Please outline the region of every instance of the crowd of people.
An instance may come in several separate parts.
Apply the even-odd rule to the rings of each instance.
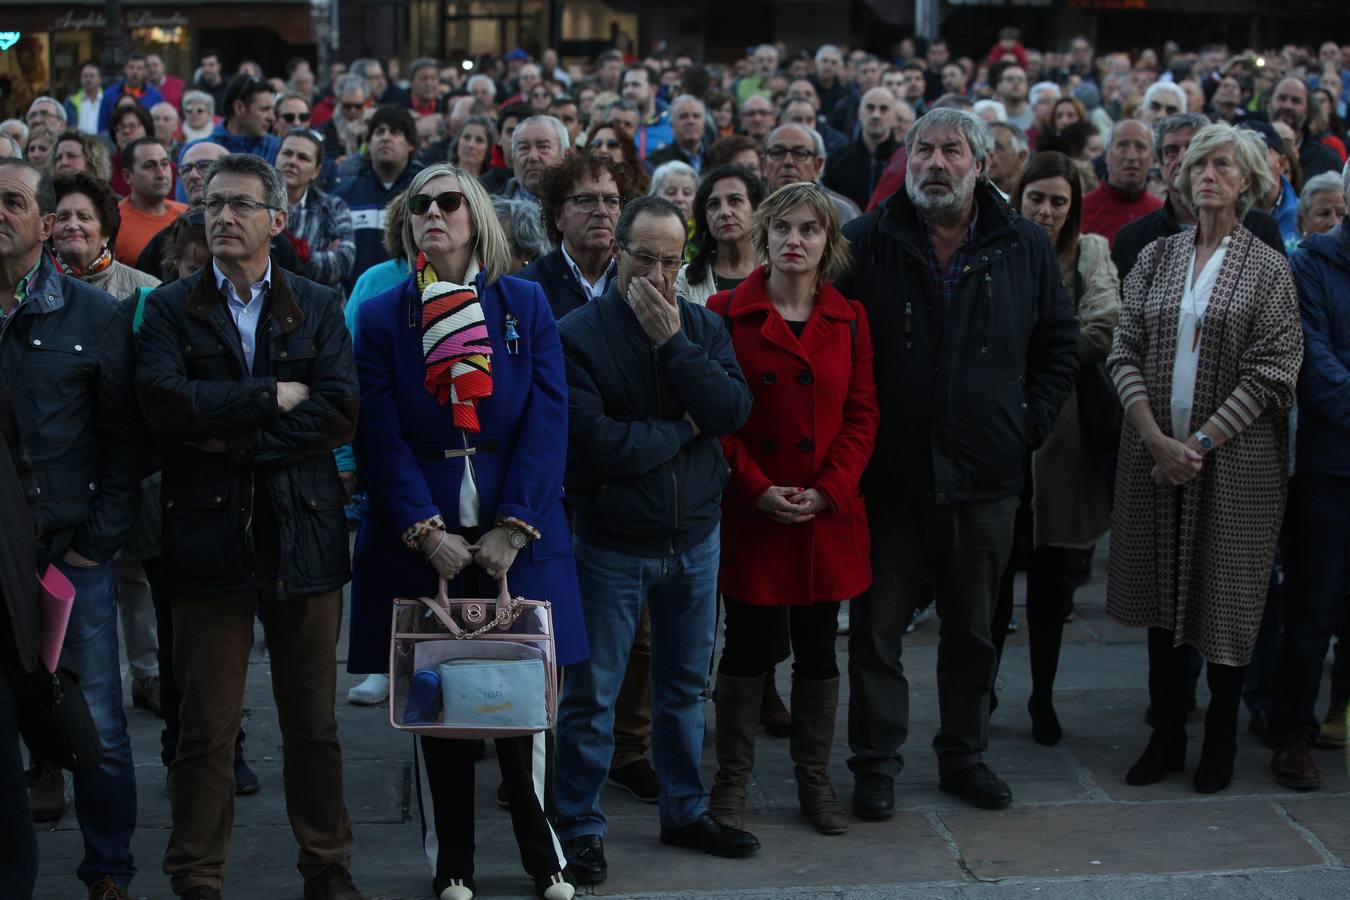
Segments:
[[[901,41],[886,58],[829,44],[794,54],[768,43],[727,64],[610,49],[583,63],[517,49],[468,69],[433,59],[286,64],[283,77],[205,49],[194,73],[169,74],[159,55],[132,53],[111,84],[95,64],[0,127],[0,515],[0,894],[31,898],[39,853],[31,822],[59,819],[67,800],[60,762],[20,749],[34,689],[54,676],[40,656],[39,574],[55,566],[77,592],[61,660],[87,704],[103,758],[71,775],[85,854],[76,873],[94,900],[128,898],[137,802],[118,648],[124,641],[134,706],[159,714],[173,825],[161,865],[178,897],[220,898],[237,796],[257,792],[241,718],[255,619],[262,620],[285,758],[285,796],[307,900],[358,899],[334,705],[344,586],[351,581],[347,658],[358,706],[388,701],[392,600],[403,597],[494,597],[509,572],[511,592],[550,602],[563,680],[556,729],[495,741],[504,805],[538,897],[563,900],[607,878],[605,784],[659,806],[660,843],[738,859],[760,849],[746,805],[760,727],[787,739],[803,818],[822,835],[891,816],[910,723],[902,638],[931,605],[941,623],[937,661],[939,788],[980,809],[1007,808],[1014,791],[984,762],[1017,570],[1026,572],[1033,740],[1062,740],[1053,694],[1063,630],[1095,545],[1110,531],[1107,613],[1146,632],[1150,737],[1125,781],[1150,785],[1187,768],[1187,720],[1204,670],[1210,695],[1192,786],[1213,794],[1232,782],[1241,704],[1272,753],[1273,780],[1297,791],[1320,786],[1312,745],[1345,746],[1350,680],[1345,564],[1350,511],[1350,167],[1346,167],[1350,46],[1096,52],[1087,38],[1039,51],[1006,28],[990,50],[959,58],[947,41]],[[415,738],[418,810],[436,898],[475,897],[473,774],[482,741]],[[841,694],[836,635],[847,634],[849,799],[840,799],[829,774]],[[711,696],[717,776],[706,790],[699,770]],[[1329,711],[1317,716],[1323,665],[1336,639]],[[776,691],[775,667],[792,660],[788,703]]]

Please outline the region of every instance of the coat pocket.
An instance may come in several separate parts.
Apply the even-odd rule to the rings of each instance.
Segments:
[[[295,513],[295,524],[297,545],[294,550],[301,570],[310,583],[324,582],[349,573],[348,533],[344,510],[346,499],[341,483],[335,477],[312,482],[300,483],[296,490],[298,508]]]
[[[211,482],[184,483],[166,479],[162,487],[163,556],[171,584],[184,587],[199,586],[205,587],[237,581],[241,574],[244,544],[247,539],[242,530],[237,492],[231,483]]]

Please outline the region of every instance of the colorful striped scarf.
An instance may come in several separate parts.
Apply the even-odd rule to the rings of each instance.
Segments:
[[[439,280],[437,274],[424,253],[419,253],[416,265],[416,278],[422,301],[422,341],[427,370],[424,385],[440,404],[451,403],[455,427],[478,432],[480,425],[476,409],[478,401],[492,394],[491,350],[487,327],[477,292],[476,279],[479,269],[476,259],[470,262],[463,285]]]

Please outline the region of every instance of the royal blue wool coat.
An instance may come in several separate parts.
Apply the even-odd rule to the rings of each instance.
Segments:
[[[435,572],[421,552],[406,548],[400,537],[410,525],[440,513],[451,531],[458,529],[459,490],[465,466],[463,457],[444,458],[444,451],[464,447],[465,432],[454,426],[450,406],[440,406],[424,386],[426,368],[421,343],[421,303],[413,277],[363,303],[359,309],[355,356],[361,391],[361,410],[354,444],[358,473],[371,501],[358,530],[354,552],[348,670],[356,674],[388,670],[391,603],[394,597],[433,596],[437,585]],[[479,525],[485,533],[500,516],[514,516],[538,528],[542,537],[519,552],[508,574],[510,593],[552,603],[558,664],[580,663],[589,655],[569,531],[561,501],[567,450],[567,386],[562,352],[554,317],[539,285],[506,276],[485,287],[481,274],[477,284],[492,347],[492,394],[478,403],[481,432],[468,434],[469,445],[481,448],[472,458],[480,499]],[[507,317],[511,315],[519,340],[509,349],[505,339]],[[450,584],[450,597],[464,596],[460,577]]]

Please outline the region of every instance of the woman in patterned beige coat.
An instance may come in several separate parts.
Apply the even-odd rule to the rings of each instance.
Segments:
[[[1200,130],[1190,144],[1173,195],[1195,210],[1199,225],[1146,247],[1126,282],[1119,324],[1109,362],[1127,419],[1121,440],[1106,611],[1123,625],[1148,628],[1149,688],[1155,722],[1147,749],[1125,778],[1133,785],[1156,783],[1169,770],[1184,770],[1186,670],[1184,644],[1193,645],[1207,660],[1211,702],[1206,716],[1204,745],[1193,779],[1202,794],[1221,790],[1231,781],[1241,686],[1261,618],[1285,502],[1288,472],[1287,421],[1302,357],[1302,337],[1294,285],[1285,257],[1256,239],[1239,223],[1255,198],[1265,196],[1273,185],[1260,138],[1220,123]]]

